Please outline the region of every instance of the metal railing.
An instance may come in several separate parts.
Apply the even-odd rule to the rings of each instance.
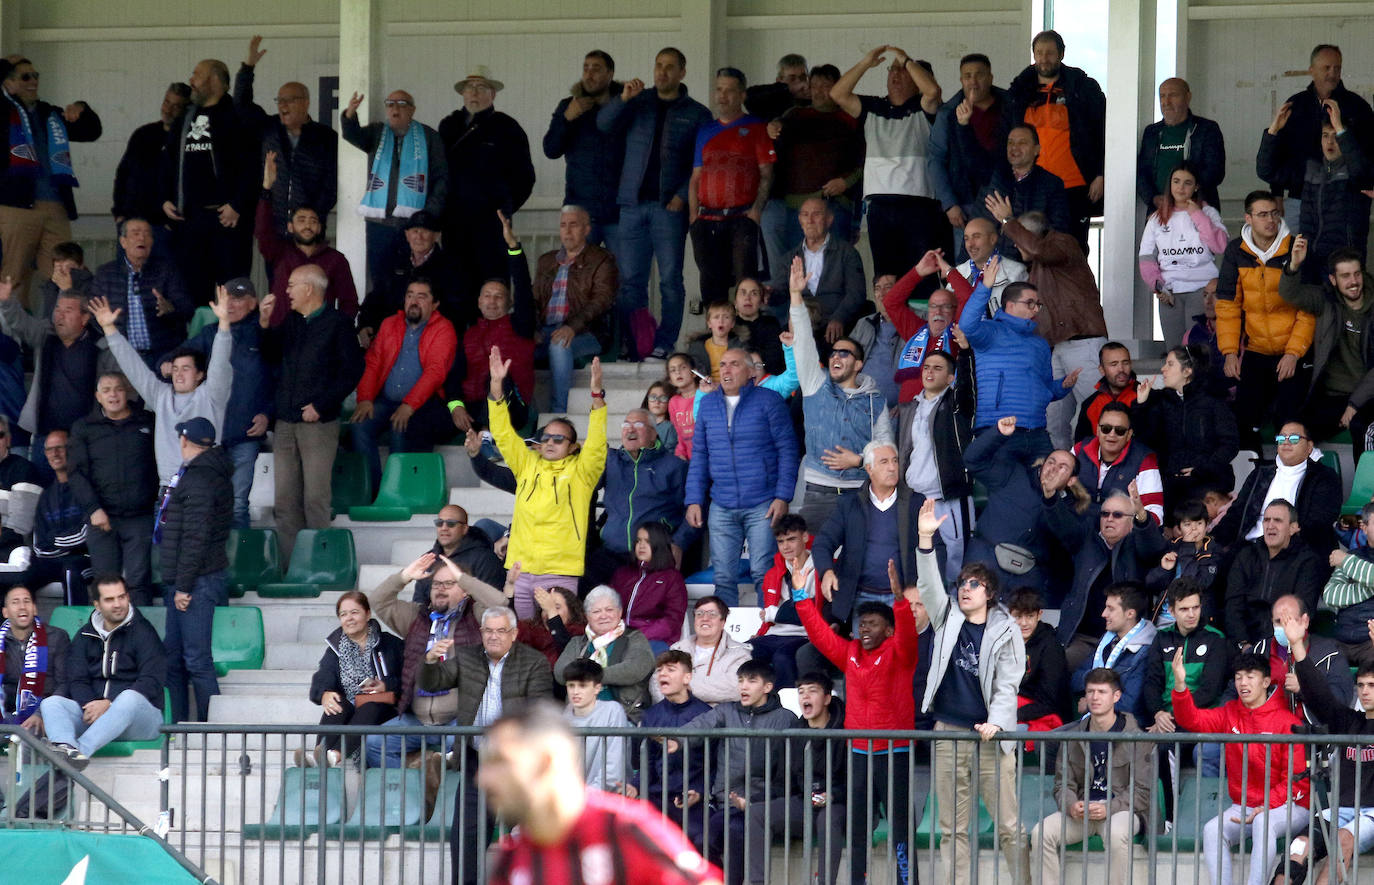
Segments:
[[[1336,843],[1333,828],[1315,812],[1331,808],[1342,787],[1339,767],[1325,765],[1333,749],[1369,745],[1368,738],[1315,735],[1263,735],[1268,752],[1262,771],[1249,760],[1256,736],[1123,733],[1007,733],[1017,749],[1007,756],[972,732],[787,731],[644,729],[586,729],[585,739],[624,742],[626,772],[618,781],[606,752],[599,773],[608,789],[629,789],[656,805],[735,881],[800,882],[847,882],[866,868],[871,881],[895,881],[908,868],[927,883],[957,880],[940,869],[969,870],[956,881],[1031,883],[1109,881],[1115,884],[1212,882],[1220,849],[1204,857],[1204,842],[1220,847],[1207,823],[1232,812],[1225,751],[1215,778],[1203,778],[1190,765],[1193,746],[1241,745],[1240,778],[1274,785],[1273,795],[1299,795],[1298,804],[1256,818],[1251,844]],[[501,831],[475,787],[477,729],[174,725],[162,730],[173,739],[164,749],[163,815],[175,821],[167,842],[202,868],[233,861],[243,882],[484,881],[487,845]],[[1095,752],[1109,773],[1125,755],[1127,785],[1148,799],[1137,822],[1105,815],[1099,839],[1076,840],[1076,821],[1059,812],[1070,810],[1056,766],[1061,748]],[[371,736],[374,764],[331,769],[295,767],[320,738],[364,739]],[[910,740],[912,748],[880,759],[854,751],[852,741]],[[1314,747],[1313,785],[1287,783],[1280,773],[1304,766]],[[644,772],[677,770],[687,779],[681,787],[659,788]],[[409,753],[376,754],[382,738],[417,743]],[[1108,849],[1114,840],[1132,843],[1126,870]],[[1355,753],[1355,776],[1360,784],[1374,763]],[[1092,803],[1091,777],[1085,777],[1077,799]],[[1374,868],[1355,854],[1350,873]],[[1047,855],[1061,872],[1046,880]],[[1243,851],[1233,864],[1244,870],[1250,859]],[[1131,751],[1144,742],[1151,750],[1139,758]],[[1247,842],[1242,836],[1228,840],[1235,849]],[[688,789],[703,796],[693,804]]]
[[[156,843],[178,864],[200,883],[215,883],[214,879],[164,839],[159,826],[147,824],[106,791],[73,767],[65,756],[24,728],[10,725],[0,725],[0,742],[6,751],[6,780],[0,794],[0,821],[6,829],[74,829],[95,833],[143,836]]]

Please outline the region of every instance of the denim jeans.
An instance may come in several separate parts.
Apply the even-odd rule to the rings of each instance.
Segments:
[[[714,573],[716,595],[732,607],[739,603],[738,578],[738,565],[746,539],[749,545],[751,578],[761,599],[761,582],[773,562],[776,546],[768,513],[771,500],[749,508],[733,509],[714,504],[710,509],[708,520],[711,562]]]
[[[383,765],[383,754],[385,754],[385,768],[400,768],[404,763],[405,755],[419,750],[423,744],[432,747],[438,746],[442,737],[442,745],[445,753],[451,748],[452,738],[439,735],[426,739],[415,735],[399,736],[386,736],[379,734],[368,734],[365,740],[367,767],[379,767]],[[385,723],[381,727],[420,727],[426,725],[408,711]],[[455,720],[441,725],[450,726],[458,724]]]
[[[661,310],[654,346],[669,351],[675,350],[682,323],[685,298],[683,275],[687,230],[687,211],[670,212],[654,200],[627,207],[622,205],[619,225],[612,242],[620,274],[617,310],[621,330],[629,329],[629,317],[634,310],[649,307],[648,285],[652,263],[657,260]]]
[[[123,573],[135,606],[151,606],[154,600],[151,573],[151,543],[153,515],[147,514],[131,516],[110,516],[111,530],[106,532],[91,526],[87,531],[87,543],[93,571]]]
[[[71,699],[55,695],[44,699],[39,706],[47,738],[50,742],[74,746],[86,756],[90,756],[107,744],[116,740],[151,740],[157,737],[163,720],[162,711],[151,704],[146,697],[132,689],[125,689],[113,699],[109,708],[95,722],[88,724],[83,721],[83,708]]]
[[[188,721],[187,680],[195,690],[196,704],[193,721],[207,721],[210,696],[220,693],[211,652],[211,641],[215,606],[227,604],[228,569],[222,569],[196,578],[191,589],[191,602],[185,611],[178,611],[175,605],[176,587],[170,582],[166,584],[165,597],[167,620],[165,639],[167,683],[171,698],[171,712],[174,722]]]
[[[567,410],[568,393],[571,386],[575,359],[600,354],[600,343],[595,336],[588,332],[578,333],[567,346],[553,344],[550,339],[553,333],[561,324],[550,324],[543,327],[542,340],[536,351],[536,357],[547,356],[552,377],[552,385],[550,411],[555,416],[560,415]]]
[[[234,466],[232,480],[234,495],[233,528],[246,529],[250,527],[249,497],[254,477],[254,470],[256,459],[261,447],[261,440],[254,439],[232,444],[226,448]]]
[[[369,220],[365,224],[367,277],[370,291],[385,295],[387,285],[398,255],[409,248],[404,236],[403,228]]]

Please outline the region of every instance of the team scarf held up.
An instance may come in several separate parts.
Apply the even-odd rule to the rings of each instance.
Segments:
[[[412,121],[403,137],[398,171],[400,179],[396,184],[395,205],[391,213],[392,217],[406,218],[423,209],[426,204],[429,166],[428,142],[424,128],[419,122]],[[359,206],[359,214],[367,218],[387,218],[387,205],[396,141],[394,132],[387,126],[377,147],[367,181],[365,194]]]
[[[42,174],[44,165],[39,158],[30,117],[19,100],[8,93],[3,93],[9,104],[9,141],[10,145],[9,174],[38,178]],[[46,127],[47,168],[49,176],[55,184],[76,187],[78,183],[72,165],[69,139],[63,118],[57,110],[52,109],[43,123]]]
[[[14,713],[10,714],[2,680],[0,682],[0,720],[7,724],[20,724],[36,712],[43,695],[44,685],[48,669],[48,646],[46,628],[39,619],[35,617],[32,630],[25,644],[22,674],[18,683],[19,690],[14,707]],[[0,626],[0,660],[2,662],[11,627],[11,621],[7,618]]]

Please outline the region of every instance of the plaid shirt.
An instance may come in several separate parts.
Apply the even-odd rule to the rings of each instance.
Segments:
[[[125,258],[128,269],[126,294],[127,302],[127,338],[135,350],[142,352],[151,349],[151,340],[140,292],[143,275],[129,264]]]
[[[544,321],[546,325],[561,325],[567,317],[569,310],[569,305],[567,293],[569,269],[575,258],[567,256],[566,249],[560,249],[557,259],[559,266],[557,273],[552,283],[550,299],[546,307]]]

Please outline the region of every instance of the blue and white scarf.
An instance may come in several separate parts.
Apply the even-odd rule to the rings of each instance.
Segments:
[[[1094,653],[1093,668],[1113,668],[1117,660],[1130,643],[1137,633],[1143,631],[1148,622],[1142,619],[1123,637],[1112,647],[1111,653],[1104,657],[1104,650],[1116,636],[1114,632],[1108,631],[1099,642],[1098,646]]]
[[[413,120],[402,139],[399,169],[400,180],[396,185],[396,203],[391,213],[392,217],[407,218],[424,208],[427,194],[429,163],[427,138],[423,125]],[[385,127],[374,156],[367,182],[366,191],[358,210],[361,215],[368,218],[387,218],[387,204],[396,140],[395,134],[389,127]]]
[[[1,91],[11,106],[9,116],[9,140],[10,146],[9,173],[36,178],[44,172],[44,164],[40,161],[29,115],[20,101],[8,93]],[[70,144],[64,120],[57,110],[53,108],[44,122],[47,129],[46,149],[47,153],[47,171],[54,184],[74,187],[78,185],[71,159]]]

